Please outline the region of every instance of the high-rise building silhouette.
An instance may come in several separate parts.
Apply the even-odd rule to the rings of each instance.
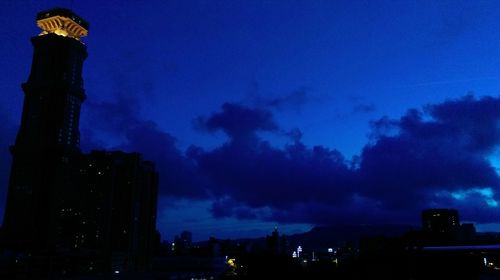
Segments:
[[[154,246],[156,223],[156,208],[158,185],[158,176],[152,162],[143,161],[140,154],[119,152],[94,151],[82,157],[80,169],[82,176],[78,193],[81,200],[80,210],[83,216],[77,234],[78,238],[74,238],[72,246],[76,246],[86,250],[92,250],[105,257],[102,259],[104,267],[110,267],[114,271],[147,269],[150,264]]]
[[[460,227],[459,216],[458,211],[454,209],[427,209],[422,211],[422,226],[424,231],[436,233],[451,233],[456,231]]]
[[[88,33],[89,24],[70,10],[59,8],[38,13],[37,24],[43,31],[31,40],[34,47],[33,61],[28,81],[21,85],[25,95],[21,123],[15,143],[11,148],[12,164],[1,241],[2,248],[14,252],[16,267],[11,272],[21,268],[28,279],[33,276],[65,277],[71,274],[84,274],[107,271],[144,270],[150,266],[155,237],[158,176],[153,163],[142,159],[139,153],[95,151],[88,154],[81,154],[79,126],[80,107],[86,96],[83,86],[82,71],[83,63],[87,56],[86,46],[80,39]]]
[[[87,56],[86,46],[79,39],[86,35],[89,25],[74,13],[65,9],[48,10],[37,15],[37,24],[42,30],[39,36],[33,37],[31,41],[34,47],[34,52],[30,75],[27,82],[21,84],[25,95],[21,123],[15,143],[11,148],[12,163],[4,221],[4,227],[7,243],[15,249],[32,249],[49,250],[56,246],[57,236],[59,203],[66,203],[64,194],[71,192],[73,167],[79,151],[79,125],[80,107],[85,98],[82,76],[82,65]]]

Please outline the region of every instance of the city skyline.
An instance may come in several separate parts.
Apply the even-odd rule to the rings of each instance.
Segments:
[[[259,237],[276,225],[290,233],[309,230],[313,225],[341,223],[419,223],[420,209],[436,207],[459,209],[465,221],[477,223],[479,230],[498,230],[497,197],[499,178],[497,174],[500,112],[498,54],[500,40],[484,27],[494,29],[494,3],[452,2],[433,3],[359,4],[318,2],[314,4],[298,1],[290,5],[284,2],[220,2],[213,4],[198,2],[183,4],[154,2],[149,5],[135,5],[131,3],[71,4],[70,8],[90,22],[90,36],[83,39],[90,53],[82,74],[88,100],[82,106],[81,145],[84,150],[99,149],[137,151],[156,163],[160,176],[158,227],[164,239],[172,240],[174,235],[186,230],[193,232],[193,239],[202,240],[210,237]],[[29,38],[39,33],[33,19],[38,11],[65,5],[60,1],[39,2],[7,3],[3,17],[6,26],[0,36],[10,41],[0,49],[6,58],[1,67],[2,119],[2,201],[5,196],[10,163],[7,147],[13,144],[22,109],[20,84],[27,80],[32,52]],[[377,15],[372,8],[389,9]]]

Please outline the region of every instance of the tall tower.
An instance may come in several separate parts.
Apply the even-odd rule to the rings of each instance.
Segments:
[[[5,235],[4,242],[14,249],[31,251],[36,250],[52,250],[58,243],[61,227],[58,213],[68,201],[73,183],[71,183],[77,159],[80,153],[79,146],[80,138],[79,127],[80,107],[85,98],[82,76],[82,65],[87,56],[86,46],[79,40],[88,33],[88,23],[69,10],[59,8],[37,13],[37,24],[43,31],[31,39],[34,49],[31,71],[28,80],[21,85],[25,95],[21,123],[15,143],[11,148],[13,158],[3,227]]]

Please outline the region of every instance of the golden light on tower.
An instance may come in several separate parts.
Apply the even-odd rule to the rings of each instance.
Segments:
[[[88,30],[89,26],[87,22],[82,19],[71,11],[67,9],[60,8],[56,8],[38,13],[37,18],[37,26],[44,30],[39,34],[40,36],[52,33],[60,36],[69,37],[79,40],[88,34]]]

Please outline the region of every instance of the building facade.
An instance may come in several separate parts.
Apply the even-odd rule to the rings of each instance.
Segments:
[[[21,123],[15,143],[11,148],[12,163],[3,228],[9,244],[15,249],[45,251],[54,250],[58,245],[58,219],[57,211],[68,201],[64,194],[69,193],[74,185],[72,181],[75,163],[79,153],[79,125],[80,107],[85,98],[85,93],[83,88],[82,71],[83,62],[87,56],[86,46],[80,41],[80,37],[86,34],[89,25],[69,10],[58,9],[37,14],[37,23],[42,29],[42,34],[31,39],[34,49],[31,71],[27,82],[21,84],[25,95]],[[59,31],[67,33],[64,37]]]
[[[79,231],[80,237],[73,239],[73,245],[86,250],[92,250],[103,256],[104,266],[109,268],[113,271],[142,270],[149,268],[154,248],[155,238],[158,185],[158,175],[152,162],[142,160],[142,156],[138,153],[126,153],[118,151],[111,152],[103,151],[94,151],[89,154],[83,155],[80,167],[81,178],[78,192],[81,199],[80,209],[83,216]]]
[[[80,38],[88,34],[89,24],[70,10],[59,8],[41,12],[37,16],[37,24],[43,31],[30,40],[35,48],[29,79],[21,85],[25,95],[21,123],[15,143],[11,146],[12,162],[2,234],[2,247],[20,256],[40,260],[40,267],[49,266],[56,273],[66,274],[70,270],[81,272],[147,269],[151,261],[156,224],[156,209],[158,186],[158,174],[153,163],[145,160],[137,153],[95,151],[83,155],[80,150],[80,134],[79,130],[80,108],[86,97],[83,85],[82,71],[83,63],[87,57],[87,48]],[[62,260],[60,265],[56,260],[58,256]]]
[[[422,211],[422,226],[424,231],[436,233],[452,233],[457,231],[460,226],[459,215],[457,210],[453,209],[427,209]]]

